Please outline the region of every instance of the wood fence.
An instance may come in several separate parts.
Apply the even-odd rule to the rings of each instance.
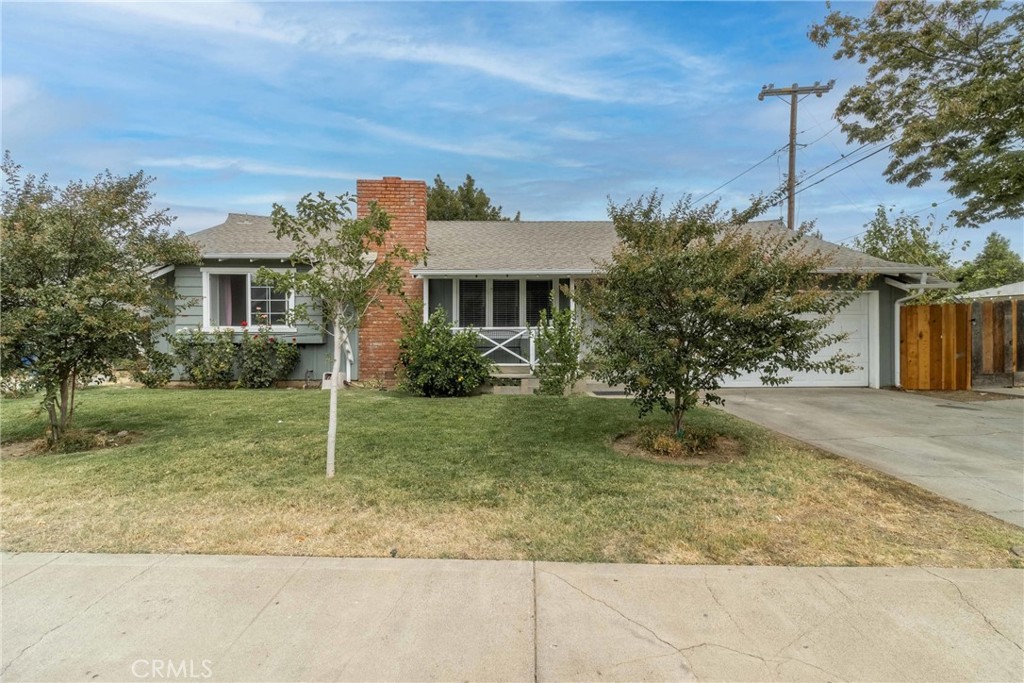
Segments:
[[[1020,299],[966,303],[905,306],[900,311],[900,377],[903,388],[913,390],[958,390],[985,387],[1024,385],[1024,303]]]

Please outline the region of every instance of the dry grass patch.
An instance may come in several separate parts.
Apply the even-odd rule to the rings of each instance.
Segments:
[[[9,551],[156,552],[382,556],[632,562],[809,565],[915,565],[987,567],[1023,566],[1008,548],[1024,544],[1024,531],[843,459],[827,456],[716,411],[695,411],[692,424],[720,432],[743,447],[743,456],[696,467],[625,457],[611,448],[615,437],[639,427],[629,402],[576,397],[483,396],[456,400],[431,400],[374,391],[351,391],[342,396],[338,476],[329,482],[322,475],[327,396],[317,391],[156,391],[113,387],[83,391],[77,417],[82,429],[127,429],[140,440],[114,449],[4,460],[0,465],[0,546]],[[30,399],[3,402],[4,439],[20,441],[42,432],[42,421]]]

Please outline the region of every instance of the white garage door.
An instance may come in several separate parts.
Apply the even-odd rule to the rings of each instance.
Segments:
[[[874,332],[871,328],[871,298],[873,293],[862,293],[836,316],[831,325],[827,329],[828,333],[846,332],[849,336],[844,340],[833,346],[819,352],[816,359],[824,359],[830,357],[838,351],[846,352],[854,357],[854,365],[858,366],[852,373],[842,374],[803,372],[785,373],[792,374],[793,380],[782,386],[805,387],[866,387],[870,385],[871,349],[871,336]],[[749,374],[733,379],[727,378],[722,385],[728,387],[759,387],[764,386],[757,374]]]

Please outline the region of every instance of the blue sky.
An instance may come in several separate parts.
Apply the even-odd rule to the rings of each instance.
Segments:
[[[618,202],[658,188],[670,201],[689,193],[698,198],[786,145],[789,105],[775,98],[757,101],[762,85],[837,81],[833,93],[801,102],[798,169],[810,173],[853,151],[831,117],[842,92],[862,79],[863,66],[834,60],[806,38],[807,28],[825,15],[824,2],[764,3],[170,3],[3,3],[2,7],[2,144],[28,172],[48,173],[55,182],[92,176],[106,168],[120,174],[142,169],[156,178],[157,205],[169,207],[186,233],[218,224],[229,210],[268,214],[273,201],[291,205],[306,191],[353,192],[356,178],[393,175],[429,181],[439,172],[453,187],[469,172],[508,215],[520,210],[524,219],[605,219],[608,198]],[[943,220],[956,205],[939,182],[915,190],[885,183],[883,152],[798,195],[798,220],[815,219],[827,239],[839,242],[859,234],[879,203]],[[751,194],[777,187],[787,164],[784,150],[715,194],[726,207],[740,207]],[[957,240],[972,240],[971,256],[993,228],[1011,238],[1015,250],[1024,251],[1024,223],[1003,221],[977,231],[955,230]],[[837,5],[841,9],[864,14],[869,4]]]

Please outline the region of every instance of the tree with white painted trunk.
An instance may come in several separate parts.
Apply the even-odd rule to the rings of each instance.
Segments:
[[[350,332],[359,328],[370,308],[381,305],[381,296],[385,294],[404,296],[402,289],[404,266],[419,258],[401,245],[393,245],[386,251],[386,238],[391,226],[390,217],[373,202],[365,218],[353,218],[356,198],[349,194],[331,197],[320,191],[317,195],[308,194],[300,199],[293,214],[277,203],[273,206],[272,221],[277,239],[291,241],[294,245],[290,260],[294,270],[276,271],[261,267],[255,280],[279,290],[308,295],[313,305],[298,303],[289,313],[289,320],[307,322],[333,337],[333,364],[331,378],[329,424],[327,442],[327,477],[333,477],[335,472],[338,391],[341,386],[342,356],[347,351]]]

